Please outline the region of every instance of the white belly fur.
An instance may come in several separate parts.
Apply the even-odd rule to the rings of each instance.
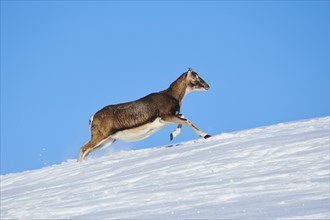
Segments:
[[[169,123],[163,121],[159,118],[158,118],[152,122],[149,123],[135,128],[123,130],[116,133],[110,136],[111,138],[123,141],[129,142],[141,140],[146,138],[158,131]]]

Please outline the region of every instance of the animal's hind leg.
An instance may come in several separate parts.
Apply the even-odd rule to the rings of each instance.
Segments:
[[[91,140],[85,145],[84,146],[80,148],[80,152],[78,160],[80,162],[92,151],[98,148],[101,148],[107,146],[111,144],[115,141],[114,139],[110,137],[112,133],[109,127],[108,127],[104,125],[109,125],[109,123],[105,123],[101,121],[100,120],[97,115],[97,113],[90,118],[90,120]]]
[[[78,160],[78,162],[80,162],[92,151],[93,147],[95,147],[97,143],[93,142],[95,141],[90,140],[87,144],[80,148],[80,152]]]
[[[115,140],[115,139],[109,137],[100,141],[96,141],[92,139],[91,141],[90,141],[80,149],[80,154],[78,160],[80,162],[92,151],[99,148],[103,148],[108,146],[112,144]]]

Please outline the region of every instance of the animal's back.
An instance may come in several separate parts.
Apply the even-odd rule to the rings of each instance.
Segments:
[[[178,101],[172,97],[162,93],[153,93],[138,100],[121,104],[111,105],[105,107],[99,111],[94,115],[94,124],[96,119],[103,124],[110,123],[115,130],[110,133],[114,133],[118,130],[122,130],[134,128],[152,122],[162,115],[171,112],[175,112],[180,110],[180,107]]]

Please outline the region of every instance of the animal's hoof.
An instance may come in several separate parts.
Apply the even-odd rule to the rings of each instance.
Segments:
[[[212,136],[207,134],[205,137],[204,135],[204,139],[210,138]]]
[[[171,132],[170,137],[170,141],[174,140],[173,139],[173,134]]]

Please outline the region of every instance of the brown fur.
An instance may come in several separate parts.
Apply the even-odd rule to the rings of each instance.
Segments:
[[[114,105],[107,106],[100,110],[94,115],[90,125],[91,131],[91,140],[80,149],[79,162],[91,151],[101,146],[99,143],[117,132],[124,130],[138,127],[154,121],[157,117],[166,122],[179,124],[180,129],[182,124],[185,124],[189,126],[197,133],[206,138],[210,136],[205,133],[200,132],[192,123],[185,119],[180,117],[179,113],[181,104],[184,97],[186,95],[187,89],[192,90],[205,89],[206,91],[209,87],[207,83],[199,77],[196,73],[189,69],[189,71],[181,75],[177,80],[172,83],[168,89],[157,93],[153,93],[135,101]],[[110,142],[116,141],[110,139]]]

